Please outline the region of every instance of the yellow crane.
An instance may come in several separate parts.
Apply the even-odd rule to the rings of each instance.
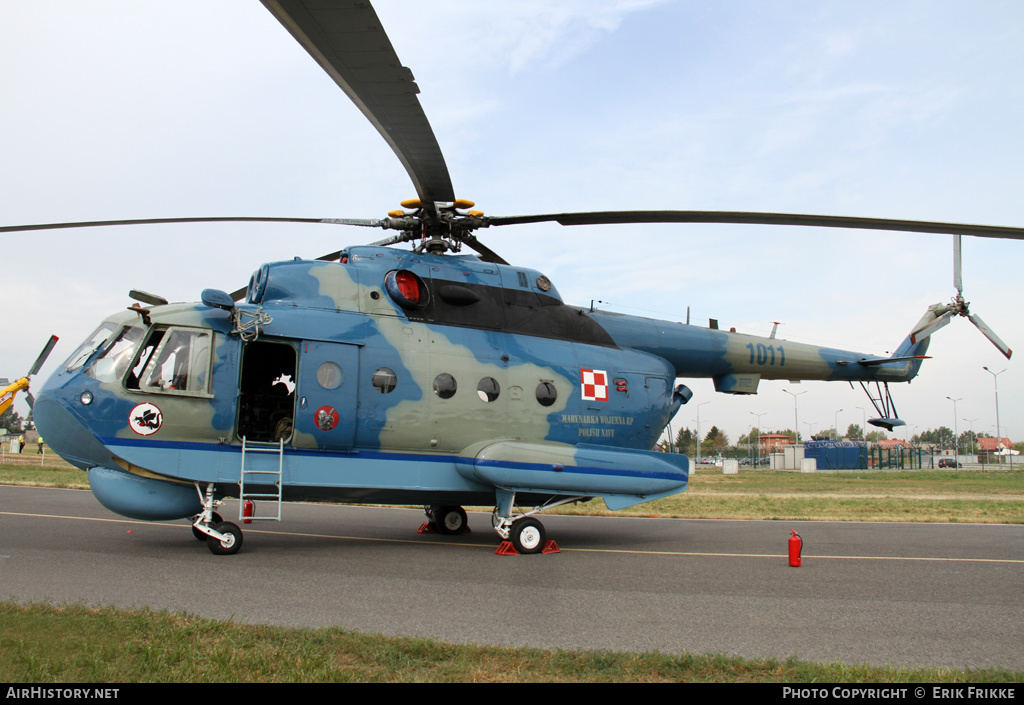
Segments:
[[[27,400],[31,409],[34,403],[34,397],[28,390],[31,377],[37,373],[44,363],[58,340],[58,336],[53,335],[47,343],[29,372],[24,376],[9,384],[0,391],[0,414],[5,413],[13,403],[16,396],[19,391],[25,390]]]

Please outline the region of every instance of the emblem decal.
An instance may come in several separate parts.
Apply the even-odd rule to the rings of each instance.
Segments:
[[[318,428],[323,431],[329,431],[338,425],[339,418],[338,413],[332,406],[321,406],[315,413],[315,423]]]
[[[162,425],[163,417],[161,410],[155,405],[151,403],[142,403],[135,406],[129,414],[129,424],[132,430],[139,435],[146,436],[156,433]]]
[[[606,371],[589,369],[580,369],[582,392],[582,399],[589,401],[608,401],[608,377]]]

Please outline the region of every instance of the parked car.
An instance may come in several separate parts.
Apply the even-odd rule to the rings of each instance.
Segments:
[[[957,468],[964,467],[960,463],[951,458],[940,458],[938,463],[938,467],[942,468],[947,467],[953,467]]]

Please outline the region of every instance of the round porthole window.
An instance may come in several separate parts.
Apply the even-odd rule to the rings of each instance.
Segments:
[[[543,406],[550,406],[554,404],[557,399],[557,392],[554,385],[549,382],[541,382],[536,389],[536,397],[538,402]]]
[[[325,389],[331,390],[336,389],[343,383],[343,370],[337,363],[331,362],[325,362],[318,367],[316,374],[317,382]]]
[[[394,390],[397,384],[397,378],[394,372],[390,368],[383,367],[376,370],[372,376],[372,384],[375,389],[382,394],[387,394]]]
[[[491,402],[497,399],[500,392],[500,388],[498,383],[494,378],[488,377],[481,379],[478,385],[478,396],[485,402]]]
[[[449,399],[456,393],[457,387],[457,383],[453,376],[447,373],[442,373],[436,376],[433,385],[433,390],[441,399]]]

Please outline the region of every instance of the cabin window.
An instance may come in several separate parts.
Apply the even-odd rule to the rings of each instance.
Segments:
[[[478,385],[478,395],[482,401],[487,402],[495,401],[498,397],[501,390],[498,383],[493,377],[486,377],[481,379]]]
[[[340,365],[336,363],[328,361],[323,363],[318,367],[316,375],[317,381],[324,389],[331,390],[339,388],[343,381],[343,371]]]
[[[457,387],[457,383],[453,376],[447,373],[440,373],[435,379],[433,383],[433,390],[441,399],[449,399],[456,393]]]
[[[391,369],[383,367],[376,370],[373,374],[371,379],[373,387],[381,394],[387,394],[394,390],[397,384],[397,377]]]
[[[536,389],[536,397],[538,402],[543,406],[552,406],[557,399],[557,392],[555,386],[549,382],[541,382]]]
[[[126,381],[126,387],[146,392],[205,396],[209,396],[212,347],[211,343],[212,331],[200,329],[171,328],[164,330],[155,330],[143,347],[136,364]]]

